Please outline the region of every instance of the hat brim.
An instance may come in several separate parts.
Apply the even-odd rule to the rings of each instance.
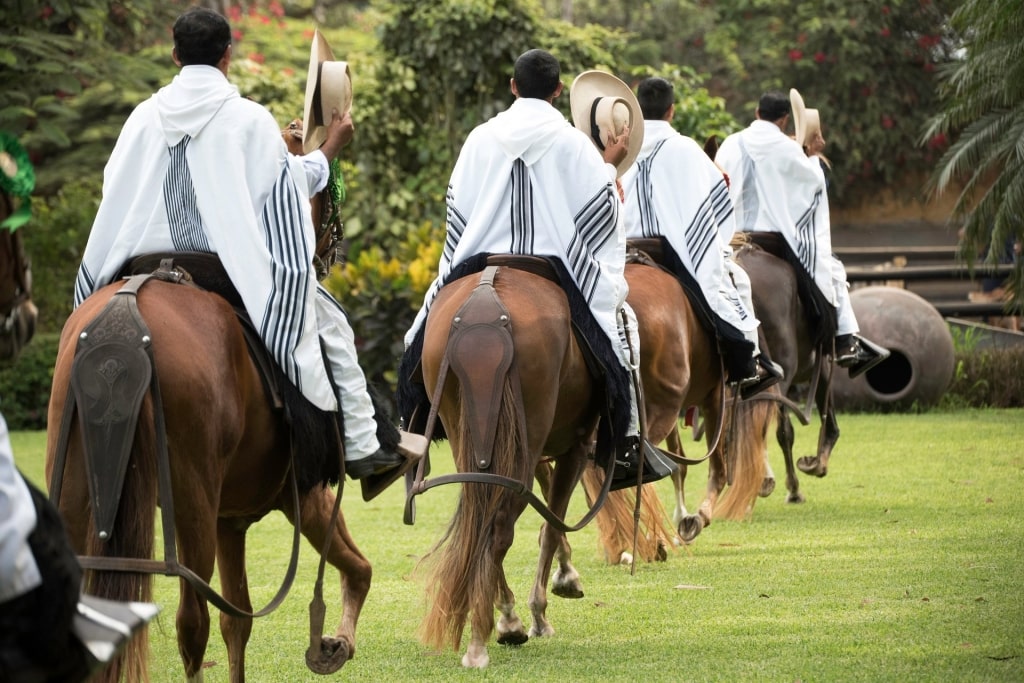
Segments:
[[[795,139],[802,147],[805,145],[808,121],[807,110],[803,99],[801,95],[795,88],[791,88],[789,93],[794,126]]]
[[[570,87],[570,108],[574,126],[587,134],[588,139],[592,140],[590,128],[590,113],[593,100],[602,97],[613,97],[623,100],[629,110],[629,144],[626,156],[616,167],[618,176],[623,175],[635,161],[643,144],[644,131],[642,111],[633,91],[622,81],[613,75],[603,71],[591,70],[578,75]]]
[[[329,70],[331,78],[327,80],[326,88],[321,84],[321,102],[339,102],[339,114],[343,115],[351,108],[352,94],[348,63],[335,61],[333,52],[323,35],[316,29],[312,43],[305,90],[303,113],[303,153],[308,153],[320,147],[326,139],[326,126],[328,117],[321,112],[319,118],[314,108],[318,84],[323,82],[323,70]],[[343,85],[336,87],[338,80],[343,81]]]

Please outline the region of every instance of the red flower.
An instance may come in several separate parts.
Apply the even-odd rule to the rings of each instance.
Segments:
[[[249,54],[248,58],[253,61],[259,64],[265,64],[265,56],[261,53],[255,52]]]
[[[947,139],[944,133],[938,133],[931,137],[926,145],[931,149],[937,149],[943,147],[947,144]]]
[[[242,15],[241,9],[238,5],[233,5],[228,8],[227,13],[229,20],[233,22],[240,20]]]
[[[881,36],[884,37],[889,37],[891,34],[891,30],[887,27],[883,27],[880,32]]]
[[[280,18],[284,16],[285,12],[283,7],[278,0],[273,0],[269,3],[268,8],[273,15]]]
[[[788,53],[790,60],[794,62],[799,61],[803,56],[803,52],[798,49],[791,49]]]
[[[888,115],[883,115],[881,120],[881,124],[883,128],[888,129],[892,129],[895,125],[894,120]]]
[[[814,54],[814,61],[819,64],[825,62],[827,58],[824,52],[819,51]]]
[[[243,32],[238,29],[232,30],[232,38],[233,42],[238,42],[242,40],[243,36]]]
[[[861,93],[862,97],[866,98],[871,96],[874,90],[869,86],[863,86],[861,89]]]
[[[923,68],[926,72],[931,73],[934,71],[935,67],[933,63],[929,62],[925,62],[923,65]]]
[[[881,10],[884,15],[889,15],[891,10],[890,11],[890,7],[886,6],[882,6]]]
[[[54,12],[53,8],[47,5],[40,9],[40,17],[44,20],[48,19],[52,16]]]

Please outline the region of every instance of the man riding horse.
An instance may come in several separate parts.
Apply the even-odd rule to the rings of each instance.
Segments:
[[[334,62],[325,40],[317,33],[312,52],[306,111],[314,99],[312,120],[305,121],[305,156],[289,155],[274,118],[264,107],[243,97],[226,78],[232,54],[230,27],[222,15],[203,8],[192,8],[175,21],[173,59],[182,68],[173,81],[137,107],[126,122],[105,170],[103,197],[84,253],[75,288],[76,307],[102,286],[114,280],[130,258],[149,253],[193,251],[216,254],[271,356],[308,401],[324,411],[343,411],[346,470],[351,479],[393,479],[421,454],[426,443],[405,434],[396,452],[382,448],[378,440],[375,410],[357,359],[353,333],[338,302],[317,282],[313,261],[314,230],[308,198],[326,187],[330,162],[353,137],[354,127],[348,111],[351,91],[344,63]]]
[[[798,143],[785,133],[793,106],[784,93],[767,91],[760,99],[755,120],[744,130],[726,137],[714,158],[730,178],[729,192],[735,208],[738,229],[752,234],[755,239],[762,233],[778,233],[783,239],[776,245],[806,285],[802,288],[818,341],[841,367],[849,368],[850,377],[856,377],[886,359],[890,352],[858,335],[859,329],[849,296],[844,270],[832,254],[830,221],[826,180],[818,158],[806,154],[803,147],[805,130],[797,130]]]
[[[734,231],[734,213],[724,176],[707,155],[693,140],[675,131],[670,124],[675,110],[674,86],[664,78],[652,77],[641,82],[637,89],[637,98],[644,117],[644,143],[636,165],[624,175],[626,230],[628,238],[664,238],[664,263],[681,281],[696,310],[700,311],[718,338],[730,385],[738,385],[744,398],[751,396],[778,382],[783,372],[758,346],[758,323],[751,300],[742,297],[726,263],[726,246]]]
[[[558,61],[549,53],[535,48],[517,58],[510,86],[516,98],[511,107],[475,129],[466,140],[452,174],[447,193],[447,233],[437,278],[426,293],[424,304],[406,336],[407,350],[400,370],[399,409],[407,419],[425,398],[407,381],[421,353],[422,331],[432,302],[443,285],[482,267],[481,255],[494,253],[545,256],[559,273],[562,286],[583,310],[575,310],[595,332],[587,339],[604,370],[610,405],[619,407],[613,430],[619,443],[615,480],[623,487],[635,483],[639,455],[638,412],[629,373],[635,369],[630,359],[630,346],[636,350],[635,319],[625,302],[627,287],[624,277],[625,241],[620,222],[620,200],[615,189],[618,168],[630,155],[630,131],[606,138],[603,154],[596,151],[588,136],[573,127],[551,104],[563,92]],[[656,472],[650,461],[660,456],[645,448],[644,482],[664,477],[673,469],[663,461]]]

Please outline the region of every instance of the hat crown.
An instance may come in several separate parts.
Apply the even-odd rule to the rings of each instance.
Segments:
[[[643,116],[635,96],[626,84],[611,74],[593,70],[581,73],[574,81],[570,89],[570,105],[574,125],[588,136],[599,150],[603,151],[612,137],[621,135],[625,127],[629,127],[629,145],[626,157],[616,166],[618,175],[622,175],[633,163],[638,155],[643,142]]]
[[[320,147],[326,138],[326,127],[330,122],[335,108],[342,116],[350,110],[352,102],[352,90],[350,69],[347,62],[335,60],[333,52],[322,34],[316,29],[311,48],[303,111],[303,152],[308,153]]]

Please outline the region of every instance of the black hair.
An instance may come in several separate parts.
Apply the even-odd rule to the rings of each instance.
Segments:
[[[663,120],[665,116],[675,101],[674,87],[670,81],[661,77],[650,77],[641,81],[637,88],[637,99],[645,120]]]
[[[178,18],[173,27],[174,45],[178,59],[182,65],[201,65],[216,66],[223,56],[225,51],[231,43],[231,29],[225,17],[218,13],[203,7],[192,7]]]
[[[519,96],[526,98],[546,99],[553,95],[560,82],[560,67],[556,58],[546,51],[539,49],[531,49],[518,57],[514,65],[513,77]]]
[[[759,100],[758,109],[758,115],[760,119],[770,122],[776,122],[791,113],[791,105],[789,97],[779,91],[770,91],[763,94]]]

